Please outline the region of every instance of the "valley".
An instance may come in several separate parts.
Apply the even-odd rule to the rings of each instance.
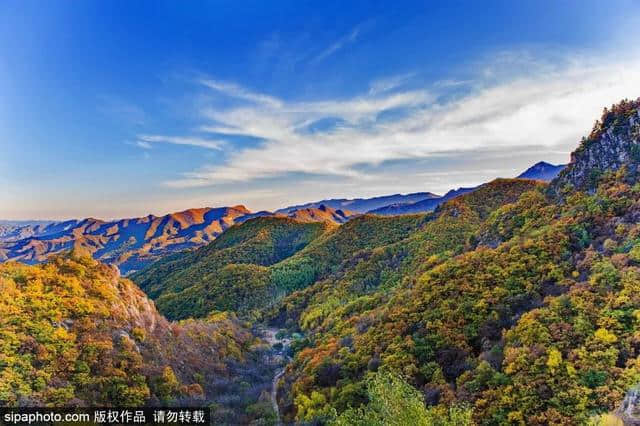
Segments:
[[[172,254],[205,246],[235,224],[262,217],[287,218],[306,223],[327,223],[342,224],[363,214],[388,215],[418,214],[431,212],[446,201],[477,189],[473,187],[452,190],[441,196],[428,192],[353,199],[330,199],[282,208],[274,212],[266,211],[252,212],[242,205],[216,208],[195,208],[162,216],[149,215],[144,217],[113,220],[104,220],[91,218],[62,221],[0,221],[0,261],[14,260],[30,264],[44,262],[49,256],[71,250],[85,252],[101,262],[118,266],[122,274],[129,275],[141,270],[152,263]],[[551,180],[564,166],[554,166],[547,163],[539,163],[523,173],[521,177],[547,181]]]
[[[352,425],[355,420],[385,416],[374,404],[378,386],[403,388],[402,382],[385,374],[396,371],[426,400],[426,408],[412,414],[423,418],[460,419],[464,423],[494,424],[526,418],[532,424],[587,422],[599,413],[615,412],[626,392],[640,381],[635,345],[634,319],[622,319],[636,308],[634,288],[640,282],[635,258],[637,226],[635,210],[640,201],[635,190],[640,162],[627,154],[631,150],[640,116],[636,102],[617,105],[598,123],[618,122],[616,149],[607,148],[612,131],[595,130],[589,137],[590,157],[600,159],[604,173],[595,181],[581,180],[580,148],[567,169],[554,168],[551,173],[560,173],[550,185],[541,180],[499,179],[447,200],[432,212],[387,217],[365,214],[337,227],[324,230],[273,263],[256,264],[254,259],[231,255],[237,266],[266,268],[258,280],[260,287],[269,289],[261,307],[244,313],[254,321],[265,322],[305,336],[290,343],[294,356],[277,383],[279,415],[285,423],[314,422]],[[196,256],[198,266],[182,277],[179,257],[173,266],[158,264],[133,277],[144,288],[153,288],[161,307],[165,296],[188,301],[210,301],[210,309],[229,309],[210,296],[218,291],[216,275],[223,270],[213,262],[222,252],[213,245]],[[257,246],[279,247],[284,236],[273,235]],[[528,174],[548,176],[549,168],[545,164],[534,167]],[[271,226],[254,219],[252,236]],[[590,192],[572,194],[569,188],[590,185]],[[620,391],[602,394],[603,387]],[[189,288],[179,283],[203,283]],[[164,289],[177,289],[180,293],[166,293]],[[555,393],[561,400],[548,399]]]

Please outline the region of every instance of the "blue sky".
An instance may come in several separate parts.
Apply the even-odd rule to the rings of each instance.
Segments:
[[[123,217],[165,213],[193,207],[244,204],[256,210],[324,198],[370,196],[400,192],[441,191],[516,174],[536,161],[564,162],[606,104],[640,95],[639,35],[640,4],[639,0],[593,1],[404,2],[396,8],[388,2],[351,2],[253,1],[240,2],[12,1],[0,2],[0,187],[0,218]]]

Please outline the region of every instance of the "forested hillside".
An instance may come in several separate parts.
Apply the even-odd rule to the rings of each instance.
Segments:
[[[172,306],[181,306],[179,316],[202,316],[212,309],[236,309],[246,317],[268,321],[294,333],[293,358],[279,384],[278,401],[285,421],[354,424],[367,417],[382,423],[392,395],[417,396],[425,405],[408,407],[427,424],[437,418],[484,424],[584,424],[618,407],[628,390],[640,383],[640,339],[637,332],[640,315],[640,211],[639,102],[624,102],[606,111],[574,154],[571,163],[551,184],[525,179],[499,179],[446,202],[430,214],[382,217],[366,215],[307,236],[305,243],[262,262],[247,255],[240,244],[221,244],[224,239],[197,251],[197,258],[162,261],[136,277],[170,315]],[[263,235],[267,223],[257,220],[232,228],[226,235]],[[264,290],[248,312],[242,305],[255,286]],[[274,235],[258,244],[272,247],[280,239]],[[292,221],[281,226],[294,229],[304,225]]]
[[[575,154],[573,161],[548,190],[540,183],[517,197],[492,204],[490,194],[476,192],[443,206],[417,262],[403,271],[402,262],[387,254],[388,267],[377,259],[393,249],[381,247],[374,262],[362,262],[331,281],[322,281],[288,297],[273,318],[306,333],[282,383],[280,402],[289,421],[343,421],[349,407],[372,403],[367,384],[380,371],[394,371],[422,393],[425,403],[443,409],[454,406],[470,411],[478,424],[577,424],[589,422],[598,414],[617,409],[627,391],[640,382],[638,327],[640,308],[640,187],[637,176],[640,160],[635,153],[640,142],[638,102],[625,102],[607,111]],[[451,223],[460,217],[459,230],[435,225],[446,218],[448,209]],[[452,242],[467,234],[452,247],[433,245],[434,241]],[[510,183],[506,180],[502,189],[491,194],[503,193]],[[409,238],[401,249],[410,250]]]
[[[261,316],[262,311],[288,293],[304,287],[336,270],[344,260],[359,250],[372,248],[402,239],[421,224],[424,218],[420,216],[407,216],[392,218],[361,216],[338,227],[329,223],[303,223],[287,218],[258,218],[234,227],[221,236],[215,243],[191,253],[186,253],[165,259],[131,277],[157,301],[159,309],[171,318],[183,318],[189,316],[203,316],[212,310],[233,310],[255,319]]]
[[[640,0],[272,1],[136,1],[0,0],[0,426],[117,426],[387,426],[640,426]]]
[[[231,310],[246,313],[262,307],[274,298],[275,289],[270,284],[268,267],[292,255],[326,232],[331,232],[336,226],[327,222],[304,223],[288,218],[261,217],[253,219],[232,228],[211,244],[195,251],[182,253],[159,261],[151,267],[132,277],[151,297],[157,298],[159,309],[171,318],[183,318],[191,316],[205,316],[210,310]]]
[[[0,405],[5,406],[114,406],[127,407],[147,405],[211,405],[215,419],[245,422],[271,413],[268,401],[260,401],[261,394],[269,391],[273,366],[264,363],[265,345],[248,328],[231,313],[212,314],[201,320],[189,320],[179,323],[170,323],[156,311],[153,303],[130,281],[119,277],[114,268],[99,263],[88,257],[69,255],[52,258],[48,263],[36,266],[7,263],[0,266],[0,353]]]

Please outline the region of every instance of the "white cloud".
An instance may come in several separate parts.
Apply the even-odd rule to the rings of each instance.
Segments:
[[[633,60],[622,62],[572,60],[562,67],[541,66],[517,77],[488,85],[479,76],[473,85],[474,89],[463,97],[442,103],[436,101],[438,94],[427,90],[373,91],[367,95],[344,99],[303,102],[290,102],[246,90],[235,84],[224,86],[226,94],[250,102],[246,105],[217,109],[205,109],[202,114],[212,122],[201,129],[220,134],[251,136],[264,140],[260,145],[232,152],[224,164],[197,169],[167,184],[176,187],[191,187],[278,177],[294,173],[341,176],[363,181],[373,178],[362,171],[362,165],[378,165],[386,161],[431,158],[439,153],[507,149],[513,152],[534,146],[556,152],[561,148],[568,152],[576,147],[581,136],[587,133],[603,108],[626,97],[637,97],[640,93],[640,62]],[[310,133],[306,127],[322,119],[338,119],[338,125]],[[380,115],[388,111],[399,112],[383,119]],[[168,142],[167,137],[153,137],[161,141]],[[155,142],[148,137],[142,141]]]
[[[362,30],[364,23],[357,26],[347,34],[336,41],[329,46],[312,59],[311,62],[314,63],[320,62],[334,54],[341,49],[350,44],[356,41]]]
[[[375,95],[389,91],[398,88],[406,83],[417,74],[413,72],[409,73],[401,74],[376,80],[371,83],[369,93],[371,95]]]
[[[231,97],[266,105],[272,107],[277,107],[281,106],[281,102],[276,98],[266,95],[253,92],[234,83],[224,82],[208,79],[203,79],[199,82],[207,87]]]
[[[138,135],[136,144],[140,147],[147,149],[151,148],[151,144],[156,143],[164,143],[178,145],[185,145],[218,150],[223,149],[225,142],[220,140],[214,140],[195,137],[170,136],[156,135]]]

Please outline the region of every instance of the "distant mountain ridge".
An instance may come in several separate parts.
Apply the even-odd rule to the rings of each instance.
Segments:
[[[422,213],[433,211],[437,207],[443,203],[458,196],[471,192],[479,187],[471,187],[469,188],[459,188],[455,190],[451,190],[441,197],[427,199],[413,203],[403,203],[393,204],[369,211],[370,214],[389,215],[409,214]]]
[[[41,228],[36,228],[33,236],[13,241],[6,241],[0,244],[0,260],[16,260],[26,263],[38,263],[44,261],[50,255],[73,249],[90,254],[98,260],[119,266],[124,275],[170,253],[206,244],[234,224],[236,219],[251,213],[243,205],[231,207],[191,209],[158,217],[153,215],[137,218],[107,221],[91,218],[49,224]]]
[[[337,209],[329,207],[323,204],[322,204],[316,208],[303,208],[291,210],[285,216],[301,222],[332,222],[341,224],[358,215],[358,213],[349,210]],[[280,216],[286,214],[281,213],[277,213],[273,216]]]
[[[401,203],[396,203],[392,204],[368,211],[368,213],[382,215],[389,215],[410,214],[423,213],[435,210],[438,206],[447,201],[456,197],[473,191],[481,186],[464,187],[448,191],[444,196],[425,199],[417,202]],[[553,165],[547,162],[541,161],[532,166],[524,172],[516,177],[520,179],[528,179],[539,180],[549,182],[556,178],[567,165]]]
[[[153,215],[136,218],[108,221],[92,218],[49,223],[0,225],[0,261],[15,260],[31,264],[45,261],[50,255],[73,249],[88,253],[97,260],[118,266],[123,274],[129,274],[171,253],[206,245],[234,224],[256,217],[264,216],[287,217],[303,223],[323,222],[341,224],[358,214],[345,210],[338,210],[322,205],[317,208],[305,208],[293,210],[288,213],[278,213],[264,212],[253,213],[244,206],[239,205],[231,207],[191,209],[158,217]]]
[[[276,213],[288,213],[293,210],[298,210],[308,208],[317,208],[323,205],[329,207],[336,209],[345,209],[357,213],[366,213],[379,208],[398,203],[416,203],[424,200],[441,198],[440,196],[429,192],[418,192],[416,193],[387,195],[369,198],[343,199],[329,199],[298,205],[290,206],[277,210]]]
[[[40,235],[44,235],[48,233],[55,232],[54,229],[64,228],[66,226],[72,226],[78,221],[74,220],[62,222],[44,221],[0,221],[0,241],[15,241],[26,238]]]
[[[93,218],[60,222],[34,221],[0,221],[0,261],[15,260],[31,264],[45,261],[50,255],[73,249],[89,253],[97,260],[118,266],[124,275],[132,273],[169,254],[206,245],[231,226],[258,217],[273,217],[288,218],[305,223],[321,222],[342,224],[355,217],[367,213],[385,216],[422,213],[433,211],[443,203],[456,197],[474,191],[479,187],[469,187],[451,190],[442,196],[429,192],[422,192],[353,199],[331,199],[282,208],[273,212],[266,211],[252,212],[242,205],[217,208],[196,208],[161,216],[148,215],[144,217],[106,221]],[[548,181],[556,177],[565,166],[556,166],[540,161],[517,177]]]
[[[563,170],[568,166],[566,165],[555,165],[542,161],[537,163],[518,176],[518,178],[523,178],[539,180],[550,181],[556,178],[560,173]]]

